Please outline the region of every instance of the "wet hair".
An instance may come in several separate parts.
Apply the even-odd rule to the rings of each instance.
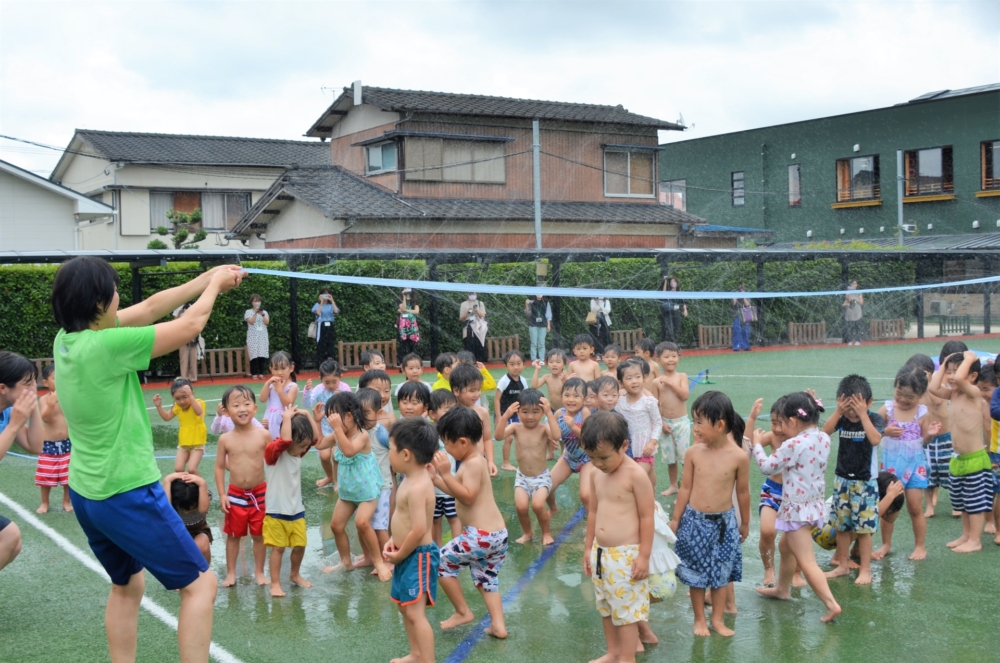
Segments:
[[[336,413],[342,417],[348,414],[352,416],[358,428],[366,430],[371,427],[371,422],[366,419],[361,398],[363,389],[359,389],[358,394],[338,391],[327,400],[324,410],[326,416]],[[381,406],[381,395],[375,392],[378,397],[378,404],[374,408],[376,412]]]
[[[171,483],[170,487],[171,499],[171,503],[177,511],[192,512],[198,509],[200,494],[200,489],[198,485],[186,482],[179,478],[175,478]]]
[[[985,383],[995,387],[1000,386],[998,382],[994,364],[981,367],[978,375],[977,384]],[[43,370],[43,377],[44,375],[44,368]]]
[[[445,369],[449,368],[457,362],[457,356],[451,352],[445,352],[440,354],[435,358],[434,367],[438,372],[443,373]]]
[[[656,345],[654,350],[655,354],[654,356],[659,357],[665,352],[670,351],[680,355],[680,349],[677,344],[669,341],[665,341]]]
[[[944,360],[944,365],[946,367],[961,365],[965,358],[961,355],[955,354]],[[981,370],[981,362],[978,358],[972,362],[969,368],[969,374],[978,374]]]
[[[880,500],[884,498],[890,485],[901,480],[890,472],[884,471],[880,471],[876,479],[878,486],[879,496]],[[889,515],[901,511],[905,503],[904,494],[899,494],[887,508],[886,515]]]
[[[271,356],[269,365],[273,368],[282,368],[286,366],[292,366],[293,364],[290,354],[284,351],[277,351]]]
[[[418,464],[425,465],[431,462],[434,455],[439,449],[439,434],[435,425],[420,417],[408,417],[396,421],[391,427],[389,431],[390,438],[396,446],[397,451],[409,450]]]
[[[598,388],[595,380],[591,380],[586,382],[587,387],[589,393],[594,393],[595,397],[598,392]]]
[[[475,356],[472,352],[463,350],[456,353],[457,360],[461,363],[464,363],[474,365],[476,364],[476,360]]]
[[[506,365],[511,359],[515,357],[519,357],[523,363],[525,361],[525,357],[523,353],[518,349],[511,349],[503,355],[503,363]]]
[[[432,392],[429,399],[429,410],[434,411],[441,409],[444,405],[457,403],[457,399],[452,391],[445,389],[439,389]]]
[[[37,377],[37,369],[34,363],[17,353],[6,351],[0,351],[0,384],[3,384],[12,389],[19,383],[24,382],[29,380],[34,381]]]
[[[340,377],[342,374],[342,369],[338,362],[331,358],[326,358],[319,366],[319,372],[321,379],[328,376],[333,376]]]
[[[41,380],[47,380],[55,372],[55,368],[54,363],[50,363],[43,366],[41,372]]]
[[[483,377],[479,370],[473,365],[461,363],[453,369],[449,381],[453,391],[460,392],[469,387],[477,384],[481,385],[483,381]]]
[[[927,375],[923,367],[917,364],[911,364],[907,363],[897,373],[893,384],[894,388],[910,387],[917,396],[921,396],[926,392],[928,385],[928,380]]]
[[[736,412],[729,397],[720,391],[706,391],[697,398],[691,407],[691,416],[702,418],[713,424],[723,420],[725,426],[725,432],[733,432],[736,427]]]
[[[563,349],[559,348],[552,348],[547,351],[546,356],[546,362],[550,361],[552,357],[559,357],[565,365],[568,359],[566,353]]]
[[[587,388],[587,383],[582,378],[576,377],[570,377],[564,383],[562,389],[563,394],[569,391],[579,391],[582,396],[586,398]]]
[[[314,427],[310,416],[301,413],[297,413],[290,419],[291,433],[291,439],[294,444],[310,443],[310,446],[315,441],[316,435]]]
[[[454,442],[461,438],[468,438],[473,444],[478,442],[483,437],[483,425],[479,415],[474,409],[459,405],[452,408],[436,422],[437,429],[441,439],[447,441]]]
[[[927,355],[918,353],[913,355],[906,361],[906,365],[914,365],[919,367],[927,373],[933,374],[935,370],[935,366],[933,360]]]
[[[77,332],[88,329],[90,324],[96,321],[101,311],[106,310],[111,304],[120,281],[118,273],[109,263],[102,259],[86,256],[71,259],[60,266],[55,276],[52,287],[51,302],[55,319],[58,325],[68,333]]]
[[[381,358],[384,363],[385,359],[384,356],[379,350],[375,349],[370,349],[362,352],[360,360],[363,366],[371,366],[372,360],[376,357]]]
[[[401,366],[405,368],[410,362],[415,360],[420,363],[421,369],[423,366],[423,361],[419,354],[415,353],[409,353],[403,357],[401,362]]]
[[[622,349],[618,344],[612,343],[605,346],[603,354],[605,356],[610,352],[620,357],[622,354]]]
[[[781,396],[773,403],[770,412],[772,419],[776,417],[783,419],[784,417],[784,405],[786,397],[785,396]]]
[[[522,408],[525,407],[530,407],[541,406],[541,400],[543,396],[542,392],[533,388],[528,388],[521,391],[518,397],[518,402]]]
[[[358,384],[359,388],[367,388],[372,382],[379,381],[383,381],[391,385],[391,378],[386,371],[379,369],[371,369],[366,371],[360,376]]]
[[[252,402],[256,403],[256,398],[254,393],[247,386],[240,384],[229,387],[222,395],[221,402],[224,408],[227,408],[229,403],[229,399],[235,395],[242,395]]]
[[[398,401],[409,400],[416,400],[421,402],[426,409],[430,406],[430,392],[427,386],[418,382],[405,381],[400,387],[397,393],[397,397]]]
[[[963,353],[969,349],[968,347],[964,342],[956,340],[950,340],[945,342],[939,356],[939,364],[945,364],[948,357],[954,354],[959,354]]]
[[[368,406],[376,415],[377,421],[377,413],[382,409],[382,396],[377,390],[370,388],[360,388],[356,394],[362,408]],[[363,427],[367,430],[377,422],[366,421]]]
[[[583,333],[585,334],[580,334],[574,337],[572,346],[574,350],[579,346],[584,345],[588,345],[593,348],[595,344],[594,338],[588,333]]]
[[[652,354],[655,349],[655,345],[653,341],[649,337],[645,337],[638,340],[635,344],[635,349],[637,353],[640,350],[644,352]]]
[[[189,380],[182,378],[177,378],[170,384],[170,392],[172,396],[178,391],[184,387],[191,387],[193,392],[193,385]]]
[[[597,392],[606,387],[612,387],[617,393],[620,389],[620,383],[613,377],[609,375],[603,375],[595,380],[594,383],[597,388]]]
[[[619,381],[623,380],[626,370],[635,367],[639,368],[643,377],[650,375],[650,370],[648,362],[640,356],[633,356],[618,364],[617,369],[617,376]]]
[[[734,426],[731,432],[735,442],[739,447],[743,448],[743,440],[746,430],[746,421],[736,412],[733,422]]]
[[[619,414],[615,412],[599,411],[590,416],[583,423],[580,436],[582,445],[585,451],[594,452],[602,442],[611,446],[616,452],[628,443],[629,430],[627,421]]]
[[[856,374],[851,374],[843,377],[838,386],[836,394],[837,398],[844,397],[850,397],[854,395],[860,395],[866,403],[872,400],[873,396],[871,386],[868,380],[863,376]]]
[[[786,419],[794,418],[802,422],[807,423],[814,424],[818,423],[820,413],[824,412],[824,408],[817,403],[814,398],[805,392],[794,392],[786,395],[783,414]]]

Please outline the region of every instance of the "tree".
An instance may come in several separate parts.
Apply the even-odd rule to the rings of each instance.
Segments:
[[[200,208],[196,208],[193,212],[187,213],[170,210],[166,215],[171,222],[172,228],[160,226],[155,229],[156,234],[164,237],[169,235],[174,249],[186,249],[195,248],[198,243],[206,238],[208,234],[204,229],[195,226],[202,221],[202,214]],[[159,239],[153,239],[147,245],[147,249],[168,249],[168,245]]]

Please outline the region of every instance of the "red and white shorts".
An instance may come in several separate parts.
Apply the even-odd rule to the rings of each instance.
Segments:
[[[43,453],[39,455],[36,471],[35,480],[36,486],[54,487],[68,485],[68,471],[70,459],[70,440],[58,441],[45,441],[43,445]]]

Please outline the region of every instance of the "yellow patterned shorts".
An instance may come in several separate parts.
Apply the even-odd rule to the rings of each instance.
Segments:
[[[603,617],[610,617],[614,626],[622,626],[648,620],[650,596],[648,579],[634,581],[631,576],[633,563],[639,552],[639,545],[630,545],[605,548],[599,546],[595,543],[591,552],[591,572],[598,612]]]
[[[262,532],[265,546],[281,548],[292,547],[305,547],[307,542],[306,523],[304,516],[290,520],[268,514],[264,519]]]

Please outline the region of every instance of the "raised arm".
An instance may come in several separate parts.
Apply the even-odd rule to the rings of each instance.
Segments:
[[[950,400],[952,392],[952,388],[943,387],[944,374],[946,369],[945,364],[943,361],[937,371],[935,371],[928,386],[928,391],[933,395],[946,400]]]
[[[296,383],[290,382],[287,392],[283,389],[278,392],[281,403],[286,407],[294,404],[298,394],[298,387]]]
[[[786,468],[791,465],[795,451],[796,445],[787,443],[783,444],[769,457],[762,448],[760,440],[755,430],[754,437],[754,446],[753,451],[755,459],[762,473],[769,476],[777,474]]]
[[[162,406],[162,398],[160,394],[155,394],[152,399],[154,405],[159,415],[163,421],[171,421],[176,416],[172,408],[169,410],[165,410]]]
[[[968,397],[972,399],[981,399],[982,395],[977,386],[968,381],[971,365],[978,360],[978,356],[972,351],[965,351],[963,354],[963,360],[956,372],[955,379],[956,386]]]
[[[155,325],[155,339],[151,356],[155,358],[174,352],[197,337],[206,325],[218,295],[229,291],[239,285],[245,273],[238,266],[228,265],[213,269],[185,285],[159,293],[142,302],[119,313],[119,321],[124,326],[148,326],[194,296],[200,295],[181,317]],[[132,314],[133,309],[139,309]]]
[[[541,400],[546,418],[548,429],[549,439],[557,443],[561,438],[561,430],[558,424],[558,419],[552,410],[550,402],[544,396]]]
[[[441,489],[452,496],[464,506],[471,506],[477,498],[481,489],[482,479],[482,472],[478,465],[479,460],[474,455],[463,462],[463,468],[468,468],[460,473],[461,477],[451,474],[451,464],[446,453],[439,450],[435,454],[432,462],[441,481]]]
[[[501,414],[499,416],[494,434],[497,439],[505,439],[509,433],[514,434],[514,426],[508,423],[512,416],[519,411],[519,403],[517,401],[509,406],[507,410]],[[499,395],[494,402],[499,403]]]
[[[42,424],[35,391],[31,389],[23,392],[17,399],[14,404],[7,427],[0,434],[0,460],[4,457],[9,450],[12,443],[16,440],[20,446],[30,453],[39,454],[42,450]],[[36,450],[35,440],[23,430],[26,423],[31,428],[36,428],[38,440]]]

